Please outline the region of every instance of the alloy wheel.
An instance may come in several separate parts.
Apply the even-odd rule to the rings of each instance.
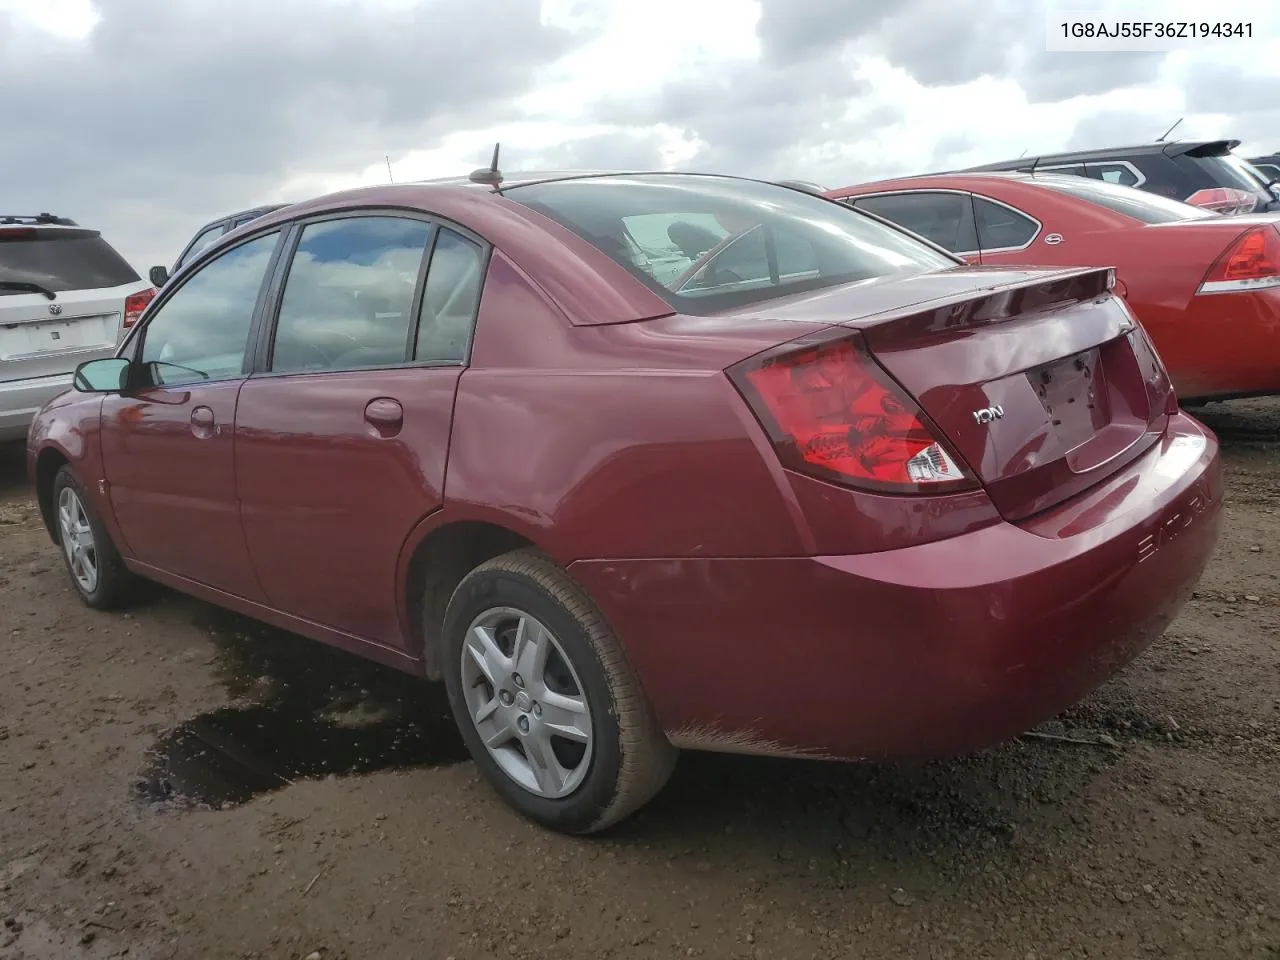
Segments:
[[[587,776],[592,758],[593,734],[591,715],[584,688],[561,644],[544,624],[521,610],[505,607],[486,610],[471,623],[463,643],[461,662],[462,687],[468,714],[483,744],[503,772],[522,788],[539,797],[557,799],[573,793]]]
[[[63,487],[58,500],[58,521],[61,541],[73,576],[85,594],[91,594],[97,587],[99,580],[98,554],[93,532],[83,503],[77,492],[72,487]]]

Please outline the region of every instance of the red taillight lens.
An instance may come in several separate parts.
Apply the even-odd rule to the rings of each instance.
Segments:
[[[1186,198],[1185,202],[1226,215],[1234,215],[1251,212],[1256,208],[1259,198],[1248,191],[1232,188],[1208,188],[1197,191]]]
[[[865,351],[857,341],[847,338],[752,359],[729,372],[765,425],[784,464],[799,471],[852,486],[889,492],[938,492],[975,486],[975,482],[939,441],[918,408]]]
[[[22,241],[33,240],[37,238],[37,233],[34,228],[22,227],[13,228],[11,227],[0,228],[0,241]]]
[[[131,295],[126,298],[123,322],[123,327],[127,329],[133,326],[140,318],[148,305],[157,293],[154,288],[148,289]]]
[[[1275,226],[1259,226],[1251,229],[1237,237],[1210,269],[1200,287],[1199,293],[1231,292],[1280,285],[1280,234]]]

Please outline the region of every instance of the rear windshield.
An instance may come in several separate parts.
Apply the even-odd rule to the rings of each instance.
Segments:
[[[1214,156],[1205,156],[1199,157],[1186,154],[1179,158],[1179,162],[1193,166],[1197,173],[1196,180],[1215,186],[1244,190],[1271,199],[1265,183],[1247,162],[1233,154],[1228,153]]]
[[[1186,220],[1214,218],[1220,214],[1143,190],[1095,180],[1075,177],[1055,177],[1051,178],[1036,178],[1035,184],[1070,194],[1113,211],[1148,224],[1154,224]]]
[[[0,227],[0,282],[14,282],[34,284],[55,293],[72,290],[108,288],[136,282],[141,279],[133,269],[96,231],[64,228]],[[24,292],[0,287],[0,296],[18,295]]]
[[[682,312],[695,313],[768,300],[783,295],[866,279],[915,274],[955,266],[958,261],[845,205],[778,185],[719,177],[660,175],[579,178],[510,187],[502,193],[561,223],[603,251]]]

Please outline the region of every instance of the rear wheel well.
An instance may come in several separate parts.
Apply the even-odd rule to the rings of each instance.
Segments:
[[[413,554],[407,573],[408,615],[412,634],[420,647],[424,671],[430,680],[442,679],[442,645],[440,633],[447,604],[457,586],[467,574],[485,562],[510,551],[534,546],[528,539],[496,524],[474,521],[448,524],[432,532]]]
[[[63,454],[54,448],[46,448],[37,456],[35,476],[37,500],[42,519],[51,538],[57,543],[57,535],[53,503],[53,489],[54,481],[60,468],[69,462]]]

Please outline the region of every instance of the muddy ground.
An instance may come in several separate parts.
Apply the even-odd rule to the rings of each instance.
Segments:
[[[917,768],[863,767],[686,755],[668,789],[646,810],[605,838],[575,841],[541,831],[516,818],[477,778],[433,688],[163,591],[131,614],[102,615],[81,607],[38,520],[15,454],[0,457],[0,956],[6,958],[645,958],[701,957],[824,958],[1280,958],[1280,402],[1258,401],[1208,407],[1203,418],[1222,434],[1229,467],[1227,522],[1218,553],[1193,601],[1163,639],[1116,681],[1043,730],[1070,740],[1023,739],[967,759]]]

